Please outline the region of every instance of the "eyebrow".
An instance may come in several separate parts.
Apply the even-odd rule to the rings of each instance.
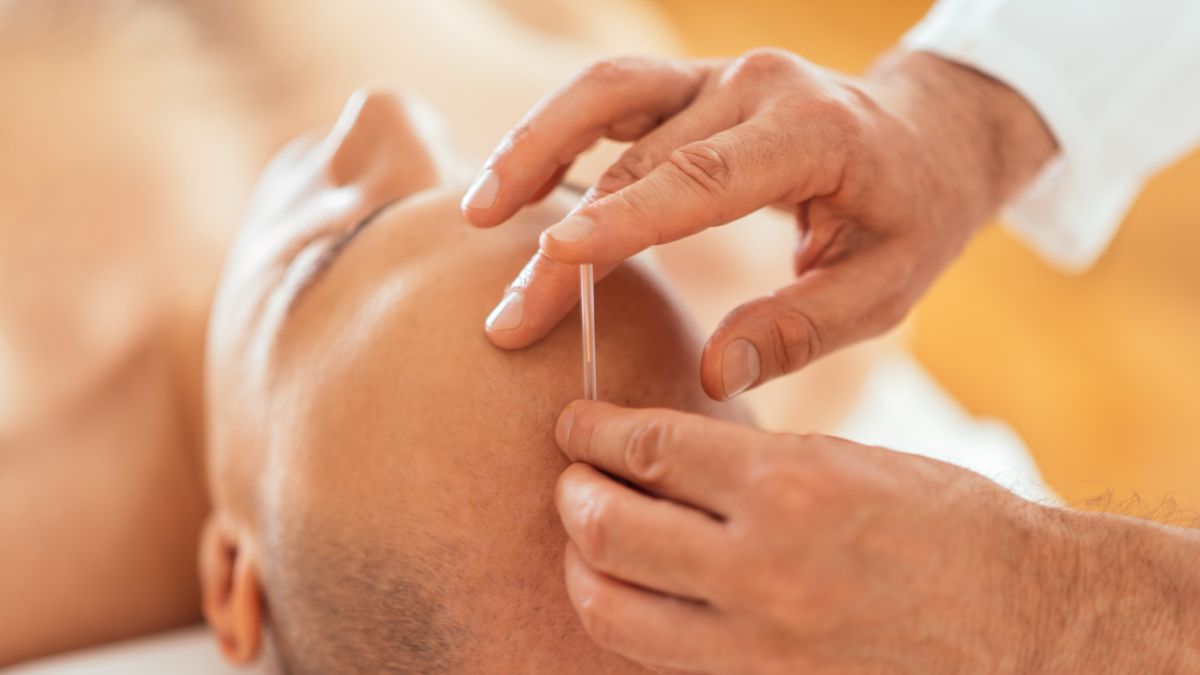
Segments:
[[[319,257],[308,272],[299,283],[297,289],[289,301],[286,309],[285,314],[290,315],[310,287],[316,284],[354,238],[383,212],[401,200],[395,199],[384,204],[371,212],[356,224],[341,234]],[[577,194],[581,197],[586,193],[587,187],[571,182],[563,182],[562,187]]]
[[[389,201],[368,214],[361,220],[338,236],[335,240],[317,259],[299,283],[296,290],[288,302],[285,314],[291,314],[309,288],[319,281],[352,240],[381,214],[400,200],[396,199]]]

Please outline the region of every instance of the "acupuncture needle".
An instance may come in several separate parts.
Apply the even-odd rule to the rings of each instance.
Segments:
[[[584,398],[590,400],[597,400],[597,378],[595,345],[596,345],[594,306],[594,281],[592,264],[582,264],[580,268],[580,303],[582,327],[583,374]]]

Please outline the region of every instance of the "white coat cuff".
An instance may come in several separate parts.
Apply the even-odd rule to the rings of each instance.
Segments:
[[[1004,214],[1005,226],[1050,262],[1067,270],[1080,270],[1091,264],[1106,247],[1141,187],[1141,178],[1111,170],[1122,165],[1121,157],[1109,156],[1101,134],[1068,94],[1070,84],[1036,50],[1003,33],[995,23],[988,21],[987,12],[935,11],[904,36],[903,43],[908,49],[925,51],[977,69],[1007,84],[1027,99],[1039,113],[1059,142],[1060,151],[1007,207]]]

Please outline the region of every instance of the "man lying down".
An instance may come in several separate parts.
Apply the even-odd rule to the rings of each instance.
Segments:
[[[483,232],[466,226],[458,212],[466,175],[421,107],[385,93],[358,93],[327,137],[292,143],[269,167],[230,257],[211,317],[208,353],[209,477],[213,506],[200,549],[204,612],[226,656],[241,663],[270,650],[279,669],[290,673],[469,672],[627,672],[641,668],[593,645],[578,624],[564,588],[562,561],[566,538],[553,507],[553,485],[567,463],[552,439],[558,410],[581,393],[579,322],[567,321],[536,348],[510,353],[492,347],[479,328],[499,289],[532,254],[540,230],[561,218],[575,197],[558,192],[505,227]],[[597,287],[601,397],[628,406],[664,406],[746,421],[741,409],[707,399],[694,376],[700,347],[678,305],[644,269],[628,264]]]

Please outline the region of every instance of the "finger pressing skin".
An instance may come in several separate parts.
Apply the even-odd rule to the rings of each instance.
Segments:
[[[487,335],[494,344],[505,349],[525,348],[548,334],[578,302],[578,266],[555,261],[539,250],[506,291],[505,296],[491,314],[486,323]],[[667,122],[630,148],[585,194],[569,216],[601,196],[618,189],[642,176],[678,145],[705,135],[734,117],[720,103],[689,108]],[[531,201],[539,199],[560,180],[565,169],[558,172],[532,196]],[[616,263],[598,265],[594,271],[594,279],[598,281],[615,267]]]
[[[706,138],[674,149],[667,158],[643,178],[576,211],[541,234],[540,247],[550,258],[567,263],[609,263],[623,260],[651,246],[672,241],[735,220],[795,191],[791,173],[803,160],[788,152],[774,123],[764,118],[755,118]]]
[[[782,375],[796,371],[821,356],[853,342],[880,334],[900,321],[911,304],[913,280],[909,256],[894,246],[885,244],[876,248],[862,251],[832,266],[815,268],[806,272],[794,283],[770,295],[744,303],[726,316],[705,345],[701,360],[701,383],[709,397],[722,401]]]
[[[675,668],[691,671],[716,672],[730,665],[737,649],[724,615],[713,609],[700,604],[643,590],[608,577],[589,567],[573,543],[568,542],[564,562],[567,591],[584,629],[598,645],[636,661],[652,666]]]
[[[697,63],[660,59],[627,58],[598,61],[562,88],[548,95],[502,141],[463,200],[462,206],[465,218],[475,226],[490,227],[505,221],[534,196],[554,174],[603,136],[625,141],[638,138],[689,103],[703,81],[707,68]]]
[[[520,349],[532,344],[549,334],[579,302],[579,266],[565,264],[552,260],[539,251],[535,254],[505,291],[505,295],[489,315],[485,323],[486,335],[493,344],[504,349]],[[594,280],[599,281],[614,269],[617,265],[602,265],[594,268]]]
[[[623,478],[651,493],[702,509],[718,517],[726,517],[731,514],[744,487],[747,469],[767,434],[732,423],[666,409],[629,409],[602,402],[579,400],[568,405],[560,416],[556,429],[556,441],[572,461],[588,463],[606,472]]]
[[[568,535],[590,567],[625,582],[662,593],[699,600],[709,600],[708,586],[717,581],[718,562],[729,548],[722,525],[703,512],[669,501],[655,498],[637,492],[583,463],[574,463],[565,470],[558,481],[555,494],[557,508]]]
[[[578,299],[578,266],[557,262],[539,251],[510,286],[505,296],[486,322],[487,335],[494,344],[504,349],[517,349],[526,347],[545,336],[576,306]],[[610,191],[614,191],[641,176],[679,145],[703,136],[734,118],[734,113],[718,103],[710,105],[702,104],[684,111],[664,124],[628,150],[584,196],[572,213]],[[598,281],[616,266],[614,262],[597,266],[594,271],[594,279]],[[540,192],[554,185],[548,182]],[[562,177],[560,171],[554,181]]]

